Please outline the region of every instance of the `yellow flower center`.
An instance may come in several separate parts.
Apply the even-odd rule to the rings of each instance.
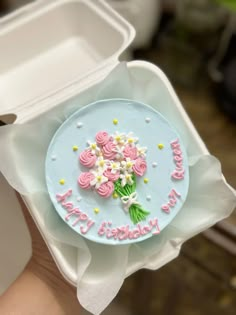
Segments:
[[[97,147],[97,146],[94,142],[92,145],[91,143],[91,148],[94,149],[98,148]]]
[[[130,168],[132,167],[133,163],[131,162],[127,162],[127,167]]]
[[[97,180],[99,183],[102,179],[102,176],[97,176]]]
[[[129,138],[128,141],[129,144],[131,144],[135,141],[134,140],[133,138]]]
[[[117,166],[117,164],[115,163],[112,164],[112,169],[115,169]]]
[[[119,142],[121,141],[121,137],[120,136],[116,136],[115,139],[118,143]]]
[[[99,163],[99,166],[103,167],[105,163],[102,159]]]
[[[131,179],[131,175],[126,175],[126,179],[129,180]]]

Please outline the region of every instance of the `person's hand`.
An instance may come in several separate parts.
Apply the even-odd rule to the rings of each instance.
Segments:
[[[26,270],[27,270],[33,273],[51,286],[58,290],[60,287],[60,291],[69,290],[73,288],[66,282],[65,282],[60,273],[39,231],[31,216],[22,199],[18,193],[17,197],[21,206],[23,213],[31,235],[32,243],[32,256],[27,266],[26,265]]]
[[[62,277],[52,258],[50,253],[44,241],[30,215],[24,203],[19,195],[17,195],[31,235],[32,241],[32,257],[26,267],[22,274],[0,299],[0,314],[3,315],[13,314],[18,315],[32,315],[45,315],[49,314],[56,315],[66,314],[67,315],[80,314],[80,307],[76,295],[76,289],[66,282]]]

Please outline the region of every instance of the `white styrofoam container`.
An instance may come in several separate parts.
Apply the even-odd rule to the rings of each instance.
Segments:
[[[78,95],[82,92],[89,93],[89,88],[93,87],[100,81],[119,63],[118,59],[120,54],[124,51],[134,38],[134,29],[102,0],[39,0],[34,3],[26,6],[0,21],[0,46],[1,50],[0,67],[0,120],[2,115],[13,114],[17,116],[16,121],[20,123],[24,123],[47,111],[62,102]],[[200,154],[208,152],[185,112],[168,80],[160,69],[149,63],[141,61],[128,62],[128,67],[133,76],[145,83],[148,78],[156,78],[158,89],[167,91],[173,108],[173,114],[179,117],[183,125],[187,126],[191,137],[195,152]],[[58,267],[65,278],[75,286],[77,282],[76,266],[77,258],[76,250],[47,238],[46,230],[42,216],[32,200],[28,197],[25,202],[47,245]],[[174,258],[172,254],[166,253],[165,258],[154,266],[157,268]],[[126,272],[127,276],[142,266],[136,265],[129,265]]]
[[[81,84],[88,81],[88,77],[100,76],[100,72],[106,72],[118,62],[118,57],[126,48],[134,38],[135,31],[123,18],[102,1],[98,0],[55,0],[39,0],[34,3],[25,6],[14,13],[1,20],[0,25],[1,32],[0,37],[1,56],[0,61],[0,87],[1,115],[12,112],[18,116],[17,121],[29,120],[24,115],[38,115],[42,108],[38,106],[40,99],[55,93],[76,81],[80,80]]]

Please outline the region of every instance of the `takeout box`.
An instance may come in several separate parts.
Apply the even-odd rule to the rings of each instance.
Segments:
[[[74,103],[80,94],[89,95],[91,89],[95,90],[98,85],[119,63],[119,57],[133,40],[135,33],[133,27],[129,24],[105,3],[97,0],[40,0],[28,5],[0,20],[0,45],[1,49],[0,68],[0,119],[4,120],[15,115],[17,124],[22,124],[34,120],[42,114],[73,98]],[[165,115],[179,120],[188,132],[188,138],[191,144],[188,149],[194,155],[208,154],[207,150],[183,108],[167,78],[159,68],[150,63],[142,61],[130,61],[128,65],[128,70],[137,81],[142,84],[153,78],[157,84],[151,86],[151,93],[156,96],[153,102],[163,104],[163,110]],[[69,248],[49,238],[41,213],[30,197],[25,197],[25,202],[47,245],[58,267],[63,275],[71,284],[76,285],[77,279],[76,261],[77,257],[72,247]],[[162,259],[153,264],[153,268],[160,267],[178,255],[176,251],[167,250],[162,253]],[[130,261],[126,273],[126,277],[142,267]],[[143,101],[142,89],[136,97],[136,101]]]

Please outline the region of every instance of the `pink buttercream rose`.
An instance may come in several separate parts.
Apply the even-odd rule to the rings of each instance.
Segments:
[[[81,173],[78,179],[78,183],[81,188],[85,189],[89,189],[91,187],[90,183],[94,178],[95,177],[92,173],[88,172],[83,172],[85,173]]]
[[[91,150],[88,149],[84,151],[80,154],[79,159],[81,164],[89,168],[93,167],[95,164],[97,158],[96,155],[92,154]]]
[[[126,145],[123,151],[124,157],[126,158],[130,158],[131,160],[135,160],[137,157],[137,148],[135,147],[130,146],[132,145]]]
[[[96,140],[97,144],[101,146],[105,146],[108,142],[110,138],[109,134],[108,133],[104,131],[101,131],[97,133],[96,136]]]
[[[115,174],[111,172],[111,169],[108,169],[102,174],[109,179],[109,180],[113,182],[119,179],[120,173],[118,170]]]
[[[115,159],[117,153],[115,152],[116,146],[112,141],[108,141],[108,143],[104,146],[103,147],[102,151],[105,158],[108,159],[112,160]]]
[[[106,198],[110,197],[114,190],[114,186],[113,182],[109,181],[108,182],[101,184],[99,188],[97,190],[98,193],[101,197]]]
[[[136,175],[141,176],[143,176],[146,171],[147,165],[145,160],[141,158],[138,158],[135,162],[135,164],[133,166],[133,171],[134,171]]]

